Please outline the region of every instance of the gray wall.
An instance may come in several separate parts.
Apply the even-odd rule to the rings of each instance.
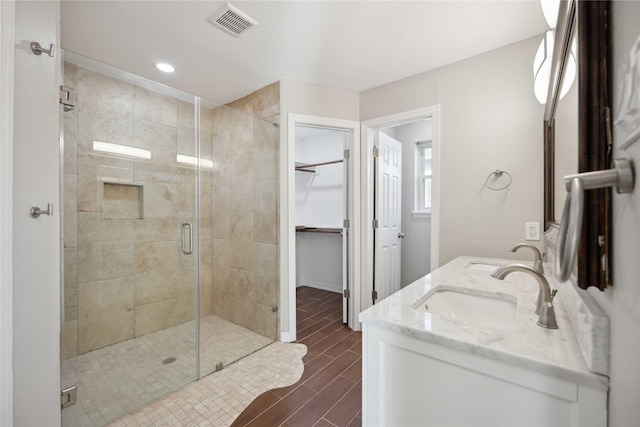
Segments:
[[[441,265],[460,255],[475,255],[522,258],[522,254],[512,254],[505,249],[524,238],[524,222],[543,220],[542,132],[543,106],[538,103],[533,93],[532,62],[540,37],[535,37],[462,61],[366,91],[361,94],[361,120],[368,120],[437,104],[441,105],[441,131],[440,246],[439,261]],[[487,175],[498,168],[509,171],[513,177],[513,184],[504,191],[492,191],[484,188]]]
[[[558,104],[555,116],[555,136],[554,181],[554,213],[556,221],[559,222],[562,216],[562,212],[566,195],[566,191],[563,177],[570,174],[574,174],[578,172],[578,85],[577,78],[567,94]]]

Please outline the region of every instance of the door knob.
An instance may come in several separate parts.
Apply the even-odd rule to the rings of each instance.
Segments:
[[[398,234],[398,238],[403,238],[405,237],[405,233],[401,232],[399,233]]]

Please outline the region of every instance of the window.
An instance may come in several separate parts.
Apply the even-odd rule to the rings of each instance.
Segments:
[[[416,178],[415,195],[415,205],[414,216],[428,216],[431,212],[431,194],[432,172],[432,141],[420,141],[416,143],[416,164],[415,174]]]

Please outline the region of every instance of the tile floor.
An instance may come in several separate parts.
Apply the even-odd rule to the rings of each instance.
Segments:
[[[301,377],[304,367],[301,359],[307,350],[304,345],[275,342],[263,349],[231,365],[223,370],[192,383],[110,424],[111,427],[152,426],[229,426],[236,417],[260,394],[275,387],[281,387],[292,384]]]
[[[191,383],[111,423],[112,427],[147,426],[278,426],[282,425],[295,426],[353,427],[361,425],[362,388],[361,375],[362,366],[361,333],[352,331],[342,324],[342,295],[305,287],[297,289],[297,333],[300,344],[286,344],[275,342],[218,372]],[[189,380],[184,374],[165,370],[166,384]],[[136,386],[150,397],[154,391],[155,382]],[[179,338],[170,348],[175,349],[182,345],[189,351],[189,343],[183,344]],[[107,412],[109,407],[99,400],[99,410]],[[122,357],[127,351],[119,351],[109,357]],[[84,366],[95,367],[89,359]],[[118,405],[125,406],[126,402],[119,401]],[[165,357],[162,352],[156,358]],[[179,360],[164,367],[177,364]],[[147,359],[154,357],[147,353]],[[218,360],[218,356],[208,360]]]
[[[151,402],[193,381],[196,375],[196,340],[195,321],[190,321],[173,327],[65,360],[63,364],[63,386],[78,385],[78,403],[62,411],[64,427],[102,426]],[[204,375],[214,370],[217,363],[221,362],[226,366],[274,341],[212,315],[203,317],[201,324],[201,371]],[[168,357],[176,357],[175,361],[168,364],[161,363]]]

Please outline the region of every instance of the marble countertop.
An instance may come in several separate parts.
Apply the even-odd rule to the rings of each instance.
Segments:
[[[374,305],[361,313],[359,317],[361,323],[375,325],[411,337],[518,366],[559,378],[600,389],[608,389],[608,377],[590,372],[587,367],[563,305],[553,300],[559,329],[545,329],[536,324],[538,317],[534,312],[539,287],[535,279],[526,273],[516,272],[508,275],[504,281],[490,277],[490,268],[482,270],[467,268],[471,263],[504,264],[518,262],[531,265],[531,261],[518,261],[477,257],[461,256]],[[479,326],[457,322],[446,317],[413,309],[414,304],[431,290],[439,286],[471,289],[505,294],[517,298],[516,316],[514,321],[503,325]]]

